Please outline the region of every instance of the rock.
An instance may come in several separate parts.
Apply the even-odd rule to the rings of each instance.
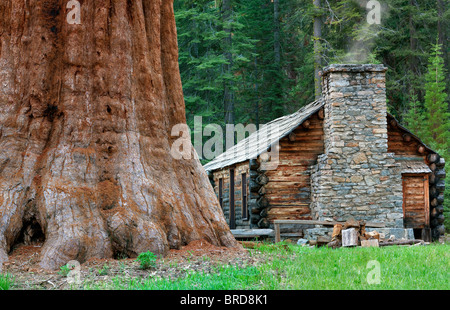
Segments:
[[[368,240],[362,240],[361,242],[361,246],[364,247],[379,247],[379,240],[377,239],[372,239]]]
[[[360,164],[364,162],[367,162],[367,156],[362,152],[360,152],[356,154],[353,158],[353,162],[356,164]]]
[[[308,244],[308,240],[306,239],[298,239],[297,244],[298,245],[299,245],[303,246]]]

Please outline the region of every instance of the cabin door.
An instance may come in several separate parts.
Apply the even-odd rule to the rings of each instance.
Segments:
[[[419,233],[419,229],[428,229],[430,224],[429,216],[430,212],[429,207],[429,185],[428,174],[405,174],[403,177],[403,204],[404,224],[405,228],[411,228],[415,229],[415,234]]]

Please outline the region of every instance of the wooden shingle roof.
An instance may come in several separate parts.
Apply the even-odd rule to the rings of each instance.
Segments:
[[[427,174],[432,172],[428,166],[422,161],[401,161],[401,165],[402,173],[415,174],[423,174],[423,173]]]
[[[204,167],[206,171],[211,171],[219,169],[249,160],[249,159],[253,159],[265,152],[274,144],[284,137],[288,135],[312,115],[317,112],[323,107],[324,103],[322,98],[303,107],[295,113],[276,119],[264,125],[260,129],[230,148],[225,152],[218,156],[212,161],[206,164]]]

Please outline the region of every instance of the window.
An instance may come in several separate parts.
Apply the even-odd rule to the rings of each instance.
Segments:
[[[218,196],[220,205],[223,210],[223,178],[220,178],[219,181],[219,194]]]
[[[248,205],[247,200],[248,202],[247,193],[247,175],[248,174],[244,173],[242,175],[242,216],[244,220],[248,220],[249,216],[248,211]]]

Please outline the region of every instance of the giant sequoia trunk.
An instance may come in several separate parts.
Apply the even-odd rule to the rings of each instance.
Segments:
[[[132,257],[146,250],[162,255],[191,241],[203,238],[216,245],[235,246],[236,242],[230,232],[206,175],[198,160],[177,160],[168,155],[175,137],[170,136],[174,124],[185,123],[184,103],[178,65],[177,39],[172,0],[1,0],[0,8],[0,263],[7,260],[7,254],[18,241],[31,242],[35,239],[42,240],[41,267],[55,269],[73,259],[82,262],[92,257],[107,258],[122,254]],[[81,24],[68,23],[67,15],[72,12],[68,2],[81,4]]]

